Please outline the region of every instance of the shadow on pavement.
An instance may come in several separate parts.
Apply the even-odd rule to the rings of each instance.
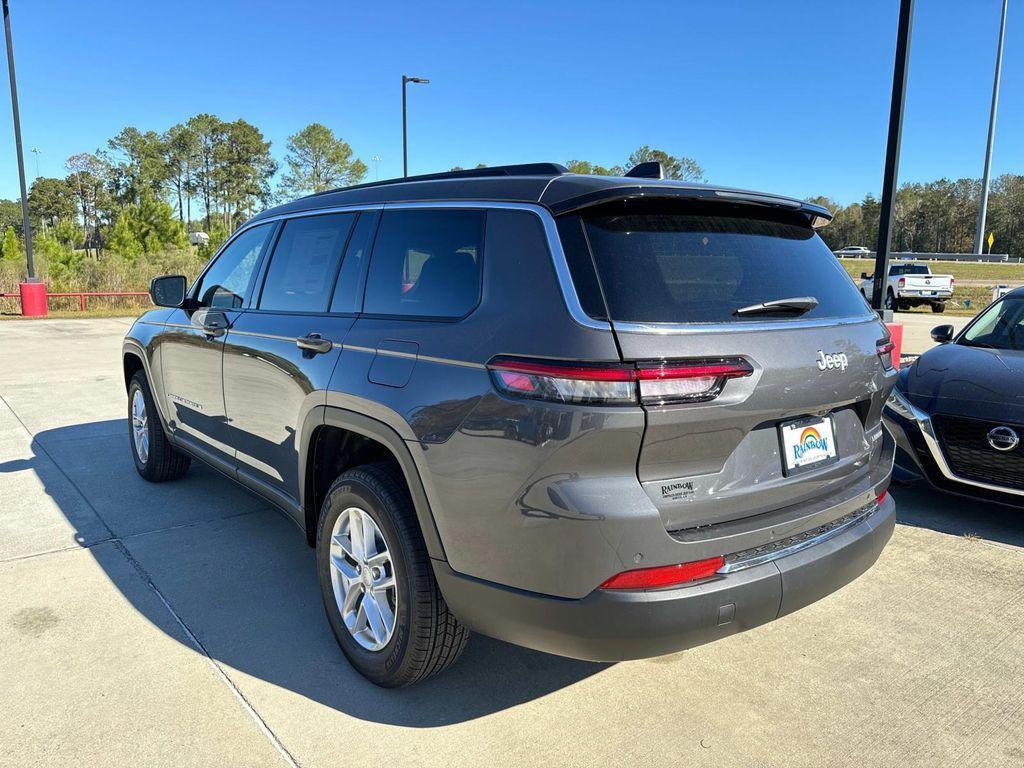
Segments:
[[[1024,547],[1024,509],[959,496],[938,490],[925,485],[908,485],[893,483],[892,490],[897,506],[897,521],[902,524],[930,529],[944,533],[962,536],[976,536],[988,540],[1016,546]]]
[[[116,420],[76,425],[40,432],[33,443],[34,458],[0,463],[0,475],[32,468],[78,532],[84,526],[80,493],[101,520],[90,521],[91,535],[77,537],[87,545],[98,540],[94,529],[106,525],[116,541],[98,544],[89,550],[121,593],[152,623],[189,646],[176,620],[157,602],[139,600],[135,571],[124,567],[124,549],[164,597],[216,662],[232,669],[364,720],[413,727],[433,727],[471,720],[542,697],[601,671],[606,665],[581,662],[534,652],[474,634],[462,658],[443,675],[411,688],[391,692],[374,687],[352,670],[336,643],[323,612],[313,553],[293,522],[215,472],[195,462],[185,479],[155,486],[138,477],[130,458],[126,422]],[[264,689],[253,695],[260,699],[282,694]],[[250,696],[247,682],[235,681]]]

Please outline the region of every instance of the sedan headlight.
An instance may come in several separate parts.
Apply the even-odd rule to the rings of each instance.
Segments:
[[[911,421],[916,421],[917,417],[917,411],[905,396],[895,387],[891,392],[885,406],[890,409],[905,419]]]

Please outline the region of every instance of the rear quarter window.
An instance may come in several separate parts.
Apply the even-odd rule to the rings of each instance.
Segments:
[[[386,210],[382,216],[370,263],[363,309],[365,314],[453,319],[462,318],[475,308],[480,300],[485,211],[449,209],[445,210]]]
[[[794,220],[772,220],[750,217],[734,210],[728,215],[713,215],[710,211],[680,212],[662,209],[633,212],[594,213],[584,217],[584,227],[603,295],[612,321],[652,323],[713,323],[864,316],[867,312],[865,302],[837,259],[811,228]],[[802,315],[783,313],[735,316],[736,309],[764,302],[804,296],[815,296],[819,305]]]

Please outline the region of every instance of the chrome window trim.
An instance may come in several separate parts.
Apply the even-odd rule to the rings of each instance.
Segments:
[[[951,481],[991,491],[1019,496],[1024,496],[1024,489],[1015,489],[965,478],[954,473],[947,462],[940,446],[929,414],[917,408],[904,396],[893,389],[892,397],[899,397],[901,407],[909,409],[913,417],[913,421],[921,433],[931,456],[936,465],[944,476]],[[895,412],[900,413],[887,402],[885,408]]]
[[[539,204],[480,200],[397,202],[336,206],[283,213],[251,220],[236,230],[214,255],[197,280],[201,278],[206,271],[233,239],[251,227],[267,223],[309,216],[354,211],[376,210],[435,209],[521,210],[532,213],[538,217],[542,225],[559,286],[567,309],[573,321],[585,328],[602,331],[611,331],[610,323],[591,318],[583,309],[574,285],[553,217],[548,209]]]
[[[755,332],[770,330],[775,331],[821,327],[830,327],[863,324],[878,321],[878,316],[872,313],[862,315],[836,318],[822,318],[799,320],[783,320],[752,322],[706,323],[684,323],[678,324],[614,322],[615,329],[622,332],[656,334],[732,333]]]

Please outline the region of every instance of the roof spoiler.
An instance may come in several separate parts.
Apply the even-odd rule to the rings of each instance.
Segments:
[[[735,190],[724,190],[698,186],[671,185],[645,185],[612,187],[573,197],[548,205],[556,216],[578,212],[588,208],[616,201],[643,199],[670,199],[711,202],[716,201],[786,210],[800,213],[807,217],[808,223],[814,230],[829,224],[833,215],[829,210],[817,204],[785,197]]]

